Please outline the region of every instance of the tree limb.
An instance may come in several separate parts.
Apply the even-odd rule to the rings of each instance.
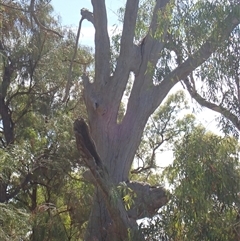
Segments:
[[[1,93],[0,94],[0,114],[2,118],[1,120],[2,122],[3,130],[6,143],[4,144],[8,145],[13,143],[14,141],[14,125],[15,125],[12,119],[12,115],[8,105],[6,105],[5,101]]]
[[[227,109],[221,106],[222,105],[217,105],[209,101],[208,101],[198,94],[196,90],[193,89],[188,79],[187,79],[183,81],[187,87],[187,89],[192,98],[196,100],[200,105],[208,108],[222,115],[226,118],[230,120],[236,128],[240,131],[240,122],[237,116],[233,114]]]
[[[117,62],[116,67],[113,78],[112,88],[109,92],[114,96],[112,98],[113,102],[114,110],[112,110],[113,118],[116,122],[118,111],[122,96],[125,90],[129,77],[130,71],[137,72],[141,63],[141,48],[133,43],[135,33],[136,21],[137,17],[139,0],[128,0],[126,4],[125,11],[123,27],[120,46],[120,53]],[[119,91],[113,91],[113,89],[117,89]]]
[[[163,48],[165,44],[165,39],[167,35],[167,30],[168,24],[162,28],[164,29],[161,39],[156,37],[156,32],[159,27],[158,19],[160,11],[165,9],[170,0],[164,0],[162,1],[158,0],[156,3],[153,14],[152,20],[147,36],[143,40],[141,44],[141,63],[138,71],[135,75],[135,78],[130,97],[129,98],[126,116],[123,121],[129,122],[128,115],[131,119],[132,113],[137,112],[138,108],[145,112],[144,108],[139,105],[140,99],[142,104],[148,103],[149,106],[153,104],[156,109],[155,104],[157,96],[152,95],[154,87],[152,79],[154,73],[154,69],[159,58],[159,54]],[[153,111],[149,112],[149,116]],[[151,67],[148,67],[150,63]],[[144,112],[144,117],[146,114]]]
[[[79,39],[81,30],[81,26],[84,19],[88,19],[93,20],[90,12],[86,9],[82,9],[81,12],[82,17],[81,18],[79,22],[79,25],[77,34],[76,41],[74,49],[74,52],[71,60],[69,69],[68,74],[67,83],[65,89],[65,95],[63,99],[63,102],[66,102],[67,98],[68,100],[69,92],[71,87],[72,79],[72,71],[74,60],[76,56],[78,47]]]
[[[239,5],[234,7],[234,8],[224,20],[219,23],[213,31],[211,35],[199,49],[189,57],[174,70],[164,78],[162,82],[155,88],[154,93],[151,93],[151,95],[158,96],[154,105],[153,106],[153,112],[161,102],[166,96],[170,90],[178,81],[183,80],[193,71],[210,57],[212,53],[214,53],[220,46],[229,36],[233,30],[240,22],[240,5]],[[165,88],[164,95],[159,95],[160,91],[162,94]]]
[[[167,191],[162,187],[161,186],[157,187],[153,187],[148,184],[144,183],[134,182],[130,182],[126,185],[130,188],[135,192],[136,196],[134,199],[134,203],[128,211],[127,211],[130,218],[132,218],[135,220],[148,217],[152,217],[157,213],[158,209],[165,205],[168,202],[169,198]]]
[[[62,38],[63,36],[61,34],[54,30],[48,28],[41,23],[37,17],[34,10],[35,2],[35,0],[31,0],[29,8],[29,10],[31,14],[31,15],[38,26],[42,29],[47,32],[50,32],[55,34]]]
[[[133,53],[133,41],[135,33],[136,21],[137,17],[139,0],[128,0],[126,4],[125,11],[124,19],[123,28],[120,45],[120,52],[117,63],[116,69],[114,75],[118,77],[118,79],[121,72],[121,78],[127,81],[129,76],[130,68],[132,59],[128,57],[135,53]],[[123,72],[125,76],[122,76]],[[118,82],[120,81],[116,80],[114,81]]]
[[[92,0],[94,21],[95,31],[95,82],[100,84],[100,86],[106,85],[105,84],[108,79],[110,75],[110,43],[107,26],[107,16],[105,2],[104,0]]]
[[[128,102],[127,110],[121,124],[120,128],[124,129],[125,133],[135,133],[131,135],[125,136],[123,140],[127,143],[133,143],[131,147],[133,149],[139,145],[141,138],[142,131],[149,117],[163,101],[173,86],[181,80],[183,80],[199,66],[210,57],[213,52],[217,50],[220,45],[228,38],[230,34],[240,21],[240,6],[235,6],[234,8],[223,21],[219,22],[215,29],[213,29],[212,33],[205,43],[194,53],[175,69],[171,73],[167,74],[163,80],[159,80],[160,84],[156,86],[144,79],[149,77],[143,71],[140,76],[135,76],[134,84]],[[130,168],[132,163],[132,158],[130,158],[125,161],[124,165]],[[134,144],[132,141],[134,138]]]

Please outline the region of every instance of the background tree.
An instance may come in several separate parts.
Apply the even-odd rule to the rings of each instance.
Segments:
[[[67,104],[62,102],[69,66],[73,55],[76,36],[72,31],[60,28],[59,20],[52,17],[53,8],[45,1],[2,1],[1,5],[0,74],[0,156],[0,200],[1,204],[0,217],[0,236],[2,240],[79,240],[84,232],[86,217],[89,215],[92,187],[83,181],[79,173],[83,170],[79,161],[72,129],[72,122],[80,113],[84,115],[85,109],[82,103],[82,89],[79,79],[86,65],[91,65],[92,58],[90,48],[78,47],[72,70],[72,86]]]
[[[174,154],[175,158],[173,164],[166,169],[165,174],[170,185],[173,189],[171,200],[166,207],[163,220],[167,227],[165,230],[170,240],[239,240],[239,204],[240,206],[239,191],[240,176],[239,169],[239,145],[235,138],[227,137],[224,138],[207,131],[201,126],[196,126],[190,133],[186,133],[182,139],[175,144]]]
[[[179,140],[174,143],[174,162],[164,170],[162,177],[168,185],[171,192],[171,198],[167,205],[162,208],[154,218],[141,224],[142,229],[145,234],[146,240],[239,240],[239,185],[240,181],[239,164],[239,144],[236,139],[229,137],[222,137],[208,131],[202,126],[192,125]]]
[[[188,110],[189,105],[186,99],[186,97],[183,91],[178,91],[174,94],[169,95],[162,105],[160,106],[150,118],[144,130],[140,145],[139,146],[135,156],[133,168],[131,171],[132,176],[131,179],[142,179],[144,175],[146,178],[145,182],[150,178],[152,174],[157,172],[161,173],[164,167],[165,166],[161,166],[163,163],[161,155],[167,151],[172,149],[171,144],[175,141],[180,137],[193,125],[194,121],[194,116],[190,114],[186,114],[190,111]],[[170,160],[164,160],[165,162]]]

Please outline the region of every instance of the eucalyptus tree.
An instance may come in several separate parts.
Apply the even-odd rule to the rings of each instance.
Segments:
[[[1,4],[1,29],[4,34],[1,40],[1,75],[2,79],[0,108],[2,121],[2,145],[5,158],[2,158],[1,201],[6,202],[18,197],[22,203],[30,203],[30,210],[38,210],[36,201],[38,184],[43,186],[45,201],[53,201],[49,186],[49,182],[55,191],[61,186],[55,179],[71,168],[68,164],[74,160],[73,165],[79,165],[72,142],[72,131],[67,124],[71,119],[64,115],[60,106],[61,99],[74,106],[79,96],[73,89],[80,91],[81,87],[76,80],[82,70],[83,93],[87,112],[87,123],[82,119],[76,119],[74,126],[77,145],[85,165],[90,169],[91,175],[86,173],[85,177],[96,186],[94,202],[89,220],[85,240],[143,240],[144,236],[139,232],[136,220],[141,217],[154,216],[159,208],[166,204],[169,198],[164,188],[129,181],[129,175],[133,161],[142,138],[142,134],[149,118],[163,101],[171,89],[180,82],[198,102],[220,112],[237,127],[238,115],[235,108],[237,88],[232,92],[227,86],[238,86],[237,71],[237,55],[234,49],[238,50],[238,28],[240,20],[239,1],[176,1],[166,0],[148,1],[128,0],[122,13],[123,29],[121,34],[115,39],[119,44],[116,49],[111,46],[108,31],[105,0],[92,0],[93,12],[82,8],[80,26],[84,19],[92,22],[95,29],[95,74],[87,72],[86,59],[81,59],[76,50],[71,52],[68,47],[73,42],[68,39],[57,40],[63,35],[54,20],[46,13],[51,10],[48,2],[35,0],[15,2],[5,0]],[[130,205],[125,205],[116,187],[119,183],[130,193],[134,192],[134,202]],[[199,82],[207,85],[200,89],[205,90],[210,86],[213,94],[208,91],[205,99],[199,96]],[[121,102],[126,89],[129,93],[126,108],[123,113]],[[227,79],[230,74],[229,83],[222,87],[216,77]],[[219,58],[227,59],[231,55],[227,69]],[[50,209],[56,207],[42,205],[50,214]],[[71,66],[60,65],[59,58]],[[222,101],[217,100],[219,91],[222,93]],[[46,48],[56,46],[59,52]],[[71,219],[76,219],[78,213],[72,213]],[[62,93],[66,84],[65,97]],[[69,74],[63,75],[63,68]],[[230,101],[229,97],[234,97],[234,101]],[[61,154],[51,158],[57,153]],[[60,118],[55,122],[56,117]]]
[[[154,215],[160,207],[167,203],[168,199],[165,190],[159,187],[153,191],[149,185],[128,182],[129,173],[145,127],[149,117],[161,104],[172,88],[178,83],[185,85],[194,97],[198,92],[199,73],[206,77],[212,85],[221,86],[221,79],[215,79],[213,73],[217,75],[221,65],[217,60],[211,66],[210,64],[217,54],[220,59],[222,55],[227,58],[229,50],[233,54],[233,45],[238,43],[238,31],[240,20],[240,8],[239,1],[185,1],[163,0],[149,1],[149,6],[137,0],[127,0],[122,16],[123,28],[120,36],[114,41],[119,41],[119,45],[113,55],[108,30],[106,6],[104,0],[92,0],[93,12],[83,9],[81,11],[81,23],[85,19],[91,22],[95,30],[95,73],[93,77],[89,76],[87,72],[82,76],[84,99],[87,110],[89,129],[83,119],[77,119],[74,125],[78,148],[85,163],[89,168],[92,174],[91,180],[96,185],[96,194],[89,221],[86,236],[86,240],[143,240],[144,238],[138,231],[136,220],[139,216],[138,210],[142,210],[136,207],[136,214],[132,217],[125,209],[120,196],[116,195],[115,188],[120,182],[124,182],[137,193],[136,203],[141,203],[141,192],[149,195],[149,203],[145,205],[140,217]],[[120,121],[118,117],[122,99],[130,81],[131,87],[124,114]],[[148,8],[147,15],[142,15],[142,8]],[[217,88],[214,95],[208,91],[209,96],[217,96]],[[226,75],[231,66],[224,68]],[[226,91],[228,87],[222,87],[222,91]],[[145,23],[139,22],[143,19],[147,20]],[[227,118],[231,116],[222,112]]]
[[[177,240],[203,240],[207,241],[212,240],[225,241],[230,240],[235,241],[239,240],[240,235],[239,214],[240,201],[239,196],[240,181],[239,162],[239,143],[235,138],[227,136],[223,137],[208,131],[202,126],[192,122],[193,125],[185,131],[185,134],[173,143],[173,151],[174,161],[163,172],[161,176],[166,183],[167,181],[171,194],[170,202],[162,208],[154,218],[142,223],[141,228],[145,235],[146,239],[151,241],[158,240],[172,241]]]
[[[238,241],[240,236],[239,213],[240,202],[239,195],[240,182],[239,161],[239,144],[237,140],[231,137],[222,137],[207,131],[201,126],[197,126],[184,135],[184,137],[175,143],[174,152],[174,162],[165,171],[164,175],[172,189],[172,198],[162,213],[165,227],[165,234],[168,234],[169,240],[217,240],[222,241],[229,240]]]
[[[83,72],[85,65],[90,65],[92,60],[91,49],[78,46],[76,56],[72,65],[72,86],[67,104],[62,102],[63,95],[73,53],[76,35],[70,30],[60,27],[59,20],[53,17],[53,8],[47,1],[13,1],[3,0],[0,5],[1,10],[0,15],[0,121],[0,200],[1,204],[0,213],[0,236],[2,240],[41,240],[45,239],[58,240],[77,239],[81,235],[84,222],[76,211],[76,202],[72,200],[86,197],[85,201],[78,205],[78,212],[82,210],[83,216],[87,216],[89,209],[86,205],[81,209],[82,204],[90,200],[91,187],[84,184],[79,176],[74,173],[79,167],[77,161],[78,157],[72,127],[72,123],[79,113],[83,114],[85,110],[82,104],[81,84],[79,78]],[[79,186],[78,193],[74,192],[75,186]],[[81,190],[88,190],[83,195]]]

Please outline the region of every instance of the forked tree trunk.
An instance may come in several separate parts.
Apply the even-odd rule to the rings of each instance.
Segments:
[[[108,171],[111,180],[116,186],[119,182],[128,181],[128,176],[136,148],[142,135],[137,134],[137,135],[127,128],[124,129],[121,124],[111,122],[111,99],[107,100],[107,101],[109,107],[105,106],[107,109],[103,115],[92,109],[92,113],[89,113],[89,117],[90,129],[97,148],[98,153],[103,161]],[[105,201],[99,188],[97,188],[94,200],[94,205],[92,209],[86,236],[86,240],[121,240],[116,228],[106,207]],[[91,107],[87,109],[91,111]]]
[[[128,175],[145,126],[149,117],[162,102],[173,86],[181,80],[185,80],[189,74],[205,61],[217,49],[219,44],[228,37],[231,32],[238,24],[240,20],[236,21],[237,12],[232,12],[214,29],[206,42],[194,53],[180,63],[172,72],[168,74],[155,85],[152,80],[154,72],[150,68],[154,68],[161,57],[161,52],[168,41],[167,29],[169,25],[166,21],[160,38],[153,38],[158,27],[158,18],[166,9],[169,0],[157,0],[154,9],[151,24],[147,35],[139,45],[133,44],[139,0],[127,0],[125,10],[120,52],[114,73],[110,75],[110,43],[107,28],[107,18],[104,0],[92,0],[93,13],[83,9],[81,13],[82,17],[93,23],[95,30],[95,77],[92,83],[87,75],[83,75],[84,97],[88,114],[88,120],[91,136],[95,143],[97,152],[105,166],[112,184],[106,184],[106,174],[103,180],[100,173],[91,166],[91,171],[94,177],[96,188],[96,193],[86,235],[86,241],[110,241],[127,239],[129,229],[136,227],[136,219],[143,216],[137,212],[139,206],[131,214],[122,209],[121,201],[115,207],[111,200],[112,190],[106,190],[123,181],[128,182]],[[148,191],[150,196],[158,198],[145,201],[147,213],[153,215],[155,211],[167,202],[163,189],[152,190],[150,186],[132,185],[140,197],[143,192]],[[131,72],[135,76],[125,115],[120,124],[117,121],[119,106]],[[126,224],[125,235],[120,229]],[[114,217],[115,214],[120,216],[119,220]],[[143,237],[139,237],[132,240],[141,240]],[[141,202],[136,199],[136,205]],[[121,225],[117,226],[118,220]]]

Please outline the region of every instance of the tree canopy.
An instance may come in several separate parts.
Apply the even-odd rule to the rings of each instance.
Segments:
[[[88,208],[92,187],[82,182],[80,173],[75,172],[79,169],[78,158],[72,127],[72,122],[80,113],[84,115],[85,111],[82,101],[81,86],[79,82],[79,77],[83,72],[85,65],[91,65],[93,58],[89,48],[80,46],[78,47],[72,70],[72,82],[71,97],[66,105],[62,103],[69,66],[73,54],[76,35],[70,30],[61,28],[58,19],[52,18],[53,7],[41,1],[34,2],[34,16],[32,16],[29,2],[19,1],[2,1],[1,6],[1,29],[0,52],[1,59],[0,63],[1,69],[0,114],[1,118],[0,147],[0,200],[2,204],[0,213],[0,240],[66,240],[81,237],[84,229],[84,223],[90,213]]]

